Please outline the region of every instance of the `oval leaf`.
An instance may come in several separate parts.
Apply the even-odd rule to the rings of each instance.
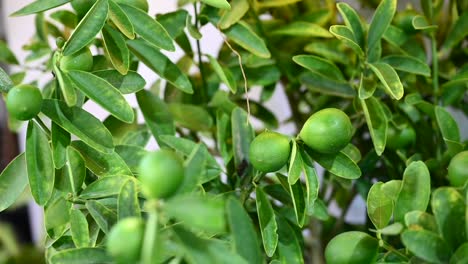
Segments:
[[[229,3],[225,0],[202,0],[200,1],[206,3],[206,4],[217,8],[224,9],[230,9],[231,7]]]
[[[372,20],[371,25],[370,23],[367,39],[367,46],[368,50],[373,50],[387,29],[391,22],[396,11],[397,4],[396,0],[382,0],[374,13]]]
[[[125,39],[118,31],[109,26],[104,26],[102,33],[103,42],[105,51],[113,66],[123,75],[127,74],[130,64],[130,53],[126,44]]]
[[[117,210],[118,214],[118,219],[121,220],[127,217],[141,217],[141,211],[139,202],[138,198],[138,194],[135,181],[133,180],[127,180],[123,185],[119,193],[118,198]]]
[[[234,0],[230,2],[231,6],[231,9],[224,12],[220,19],[219,23],[218,24],[221,30],[228,28],[232,25],[238,22],[247,12],[249,8],[249,4],[248,0]]]
[[[114,211],[113,211],[99,202],[97,201],[91,200],[86,202],[86,207],[92,217],[96,222],[102,231],[107,234],[109,233],[110,229],[117,221],[117,217]]]
[[[110,19],[115,25],[126,37],[130,39],[134,39],[135,38],[135,34],[133,25],[128,17],[120,7],[118,4],[113,1],[109,1],[109,17]]]
[[[264,192],[261,187],[256,187],[256,203],[261,233],[263,241],[263,245],[267,256],[271,257],[275,253],[278,242],[278,236],[277,231],[278,227],[276,221],[273,208],[268,198]]]
[[[24,191],[28,182],[28,176],[27,172],[25,156],[24,154],[20,154],[13,160],[7,166],[0,175],[0,212],[10,207],[19,197]]]
[[[343,152],[339,152],[335,154],[322,154],[316,153],[307,149],[308,153],[312,158],[314,160],[327,170],[337,176],[347,179],[358,179],[361,175],[361,170],[354,161],[345,154]]]
[[[76,209],[72,209],[71,211],[70,218],[70,229],[72,237],[74,243],[77,248],[83,248],[89,246],[89,241],[90,241],[88,224],[87,220],[85,216],[80,210]]]
[[[19,10],[13,13],[12,16],[23,16],[27,15],[41,12],[60,6],[65,4],[71,1],[72,0],[37,0],[25,6]]]
[[[397,100],[401,99],[404,93],[404,89],[399,77],[395,70],[387,63],[374,63],[372,64],[368,64],[370,68],[379,79],[384,86],[387,93],[393,98]]]
[[[383,109],[379,101],[375,97],[371,97],[366,100],[361,100],[361,105],[363,109],[366,120],[367,125],[369,130],[376,153],[380,156],[383,152],[385,148],[387,135],[388,125],[388,121],[386,117]]]
[[[127,181],[132,179],[132,177],[126,176],[106,176],[100,178],[87,186],[80,195],[80,198],[85,199],[95,199],[118,195],[123,186]]]
[[[340,81],[345,81],[345,80],[341,71],[334,63],[326,59],[317,56],[311,55],[297,55],[292,58],[294,62],[305,68],[323,75],[329,77],[327,78],[336,79]]]
[[[134,71],[129,71],[124,75],[115,70],[102,70],[93,72],[93,74],[105,80],[110,83],[113,87],[117,88],[122,94],[129,94],[137,92],[145,88],[146,83],[145,79],[138,73]]]
[[[425,76],[430,77],[431,70],[427,64],[414,57],[405,55],[391,55],[384,57],[381,61],[388,64],[392,67],[397,70],[403,71],[411,73]]]
[[[270,58],[271,55],[263,39],[258,36],[250,27],[248,24],[242,21],[238,22],[226,30],[224,32],[228,38],[237,44],[253,54],[263,58]]]
[[[60,251],[53,255],[50,260],[50,264],[69,264],[73,263],[88,264],[109,264],[114,263],[112,258],[108,255],[105,249],[101,248],[79,248],[77,249],[68,249]]]
[[[394,207],[392,199],[386,196],[382,190],[383,182],[378,182],[372,186],[368,193],[367,200],[367,212],[369,217],[376,228],[379,229],[386,227],[392,216]]]
[[[402,241],[405,246],[409,250],[414,254],[420,258],[427,261],[437,263],[445,263],[449,260],[450,254],[450,250],[440,236],[432,232],[424,230],[409,230],[404,232],[401,236]]]

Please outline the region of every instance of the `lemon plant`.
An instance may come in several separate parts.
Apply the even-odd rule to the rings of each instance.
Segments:
[[[468,70],[467,58],[468,8],[465,1],[412,1],[410,5],[398,0],[338,2],[330,0],[219,0],[177,1],[178,8],[172,12],[153,14],[153,2],[143,0],[35,0],[11,15],[18,16],[35,15],[36,34],[25,48],[29,53],[28,62],[19,62],[4,42],[0,43],[0,61],[20,66],[12,74],[0,69],[0,89],[6,101],[11,129],[19,128],[22,119],[27,123],[25,151],[13,160],[0,175],[0,211],[10,208],[25,190],[30,190],[31,198],[44,209],[44,262],[53,263],[462,263],[468,261],[467,218],[466,134],[461,133],[458,125],[466,123]],[[201,43],[207,36],[207,27],[221,35],[220,51],[213,56]],[[29,61],[35,61],[48,79],[26,81]],[[348,218],[354,201],[364,201],[366,208],[360,223]],[[89,101],[97,104],[108,115],[102,119],[86,107]],[[2,256],[18,255],[1,244]],[[269,104],[276,94],[284,95],[284,102]],[[286,120],[278,120],[278,112],[292,113]],[[167,57],[174,50],[183,54],[176,60]],[[152,76],[141,76],[142,65],[151,71]]]

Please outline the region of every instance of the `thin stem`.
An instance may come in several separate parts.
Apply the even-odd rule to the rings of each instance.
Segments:
[[[40,116],[36,116],[33,118],[36,122],[47,135],[47,136],[50,140],[51,136],[51,131],[49,129],[43,122],[39,117]]]
[[[434,103],[438,105],[439,104],[438,100],[439,88],[439,79],[438,81],[439,73],[438,57],[437,52],[437,42],[435,37],[434,34],[431,34],[431,45],[432,61],[432,65],[433,85],[434,99]]]
[[[205,74],[202,59],[202,53],[201,49],[200,40],[196,39],[197,52],[200,74],[202,81],[202,88],[200,92],[203,102],[206,102],[206,93],[205,91],[207,87],[207,83],[205,78]],[[199,24],[198,12],[197,4],[195,1],[193,4],[195,16],[195,25],[198,30],[200,23]]]
[[[158,214],[157,212],[156,201],[150,201],[150,205],[148,209],[149,213],[147,222],[144,236],[142,252],[142,264],[153,264],[156,258],[155,256],[157,252],[156,248],[157,238]]]

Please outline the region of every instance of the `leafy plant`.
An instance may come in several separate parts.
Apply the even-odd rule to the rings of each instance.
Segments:
[[[28,186],[36,203],[44,207],[46,235],[45,258],[48,263],[130,263],[325,263],[426,263],[463,263],[468,260],[467,239],[467,176],[447,176],[453,166],[466,156],[466,146],[452,112],[467,114],[468,65],[467,60],[468,9],[465,1],[422,1],[397,13],[397,0],[363,1],[359,10],[344,2],[302,0],[222,0],[180,1],[177,11],[151,16],[146,0],[36,0],[12,15],[36,15],[36,36],[26,48],[30,53],[26,61],[41,61],[44,73],[53,73],[54,78],[41,88],[43,99],[39,115],[28,115],[25,153],[18,156],[0,175],[0,210],[6,210]],[[217,57],[206,54],[200,45],[201,27],[213,25],[224,39]],[[266,104],[278,90],[284,92],[292,116],[280,122]],[[358,195],[367,201],[367,220],[363,225],[345,222],[351,203]],[[0,89],[8,99],[13,91],[22,85],[26,71],[8,75],[2,70],[0,74]],[[90,100],[110,114],[103,122],[82,107]],[[149,84],[137,71],[143,63],[161,79]],[[6,45],[2,44],[1,60],[13,64],[20,64]],[[286,135],[272,131],[291,123],[296,132]],[[177,49],[183,51],[183,56],[175,63],[165,55]],[[9,107],[11,129],[19,126],[15,109]],[[151,152],[145,149],[150,139],[154,139],[162,150]],[[333,202],[340,208],[338,214],[328,214]],[[135,96],[138,105],[133,107],[127,101],[127,96]],[[254,118],[261,122],[257,130],[249,123]],[[58,8],[70,2],[71,9]],[[372,17],[364,17],[365,11],[371,11]],[[324,169],[323,176],[315,170],[320,167]],[[15,97],[27,107],[29,102]],[[259,90],[258,97],[249,90]]]

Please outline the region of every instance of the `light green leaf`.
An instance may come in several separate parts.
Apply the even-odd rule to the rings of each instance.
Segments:
[[[301,21],[296,21],[291,23],[274,30],[270,33],[273,35],[285,36],[304,37],[316,37],[331,38],[332,36],[329,31],[328,31],[319,25],[314,23],[307,22]]]
[[[420,15],[417,15],[413,17],[412,22],[413,27],[417,30],[423,30],[429,32],[435,31],[436,30],[438,26],[436,25],[431,25],[424,16]]]
[[[126,37],[130,39],[134,39],[135,38],[135,34],[133,25],[128,17],[118,4],[113,1],[109,1],[109,18],[115,25]]]
[[[241,168],[245,166],[249,160],[249,154],[250,144],[253,139],[255,135],[252,127],[248,121],[247,114],[242,108],[236,108],[232,111],[231,116],[232,140],[234,156],[234,162],[237,169]],[[240,172],[241,175],[248,172],[245,167],[242,171],[237,170],[238,174]]]
[[[149,152],[142,147],[135,145],[117,145],[115,148],[115,152],[122,158],[133,173],[137,174],[138,172],[138,167],[142,158]]]
[[[56,188],[69,193],[77,194],[81,191],[82,187],[86,174],[85,163],[80,153],[76,150],[69,146],[64,153],[66,160],[65,165],[62,170],[62,174],[56,175],[56,182],[55,184]]]
[[[83,19],[79,23],[70,37],[65,44],[63,50],[63,55],[67,56],[71,55],[85,47],[95,39],[95,37],[103,27],[107,18],[108,12],[108,0],[98,0],[87,13]]]
[[[116,213],[101,203],[97,201],[93,200],[90,200],[86,202],[86,207],[92,217],[96,222],[104,233],[108,234],[112,226],[117,222],[117,218]]]
[[[137,186],[135,180],[127,180],[122,186],[118,195],[118,203],[117,205],[118,219],[121,220],[127,217],[141,217],[141,211],[138,196]]]
[[[37,0],[25,6],[19,10],[13,13],[12,16],[23,16],[41,12],[60,6],[70,2],[70,0]]]
[[[358,179],[361,175],[361,171],[359,167],[354,161],[345,154],[341,152],[334,154],[325,154],[317,153],[307,148],[307,152],[311,157],[314,160],[327,170],[337,176],[347,179]]]
[[[67,74],[60,70],[56,63],[53,66],[54,72],[57,78],[57,83],[62,93],[63,97],[65,101],[68,106],[74,106],[77,104],[78,100],[78,96],[74,85]],[[54,60],[58,60],[57,58],[59,57],[59,53],[54,53]]]
[[[273,208],[262,188],[257,186],[256,191],[256,203],[261,234],[262,236],[264,249],[268,257],[271,257],[275,253],[278,242],[278,236],[277,231],[278,227],[276,221]]]
[[[344,2],[339,2],[341,3],[337,3],[337,8],[341,15],[347,27],[353,32],[354,38],[359,46],[362,48],[365,46],[364,37],[364,27],[359,16],[356,12],[351,6]]]
[[[450,259],[450,264],[467,263],[468,261],[468,242],[462,244],[455,252]]]
[[[226,203],[227,218],[229,225],[229,229],[230,229],[235,251],[246,260],[249,262],[247,263],[258,264],[263,263],[263,259],[262,254],[260,251],[260,244],[257,238],[254,226],[250,217],[247,213],[238,199],[233,197],[229,197]]]
[[[93,72],[93,74],[105,80],[110,83],[113,87],[117,88],[122,94],[130,94],[135,93],[145,88],[146,83],[145,79],[138,73],[134,71],[129,71],[124,75],[115,70],[101,70]]]
[[[89,246],[89,241],[90,241],[88,224],[87,220],[85,216],[80,210],[76,209],[72,209],[71,211],[70,218],[70,229],[72,237],[74,243],[77,248],[83,248]]]
[[[289,5],[302,1],[303,0],[259,0],[258,3],[257,2],[259,8],[271,8],[284,6]]]
[[[468,34],[468,12],[465,11],[460,15],[448,34],[442,46],[443,50],[446,50],[452,48],[464,39],[465,39]]]
[[[313,71],[303,73],[299,76],[299,80],[306,85],[308,89],[326,94],[331,95],[348,98],[352,98],[357,94],[353,88],[349,83],[342,81],[338,81],[334,79],[329,78],[321,74]]]
[[[299,264],[304,263],[304,259],[302,253],[302,249],[300,245],[299,240],[296,235],[296,233],[286,220],[282,217],[277,217],[278,228],[278,232],[279,238],[277,252],[278,250],[279,260],[283,263],[295,263]]]
[[[211,66],[217,75],[223,83],[227,85],[231,92],[234,94],[237,92],[237,83],[229,69],[229,68],[225,67],[222,67],[217,60],[217,59],[209,55],[208,56]]]
[[[298,148],[298,144],[294,139],[292,142],[292,148],[290,156],[288,171],[288,181],[290,185],[291,185],[295,184],[298,179],[300,178],[303,166],[302,162],[303,163],[300,151]]]
[[[206,110],[206,109],[200,106],[190,104],[172,103],[169,106],[169,110],[173,117],[176,123],[183,127],[187,128],[191,130],[200,131],[208,131],[212,128],[213,124],[213,120],[210,114]]]
[[[121,190],[124,184],[129,180],[135,180],[129,176],[123,176],[117,175],[115,176],[106,176],[102,177],[88,185],[81,193],[80,196],[81,199],[95,199],[108,197],[113,196],[117,196]]]
[[[230,9],[231,7],[229,3],[225,0],[200,0],[200,1],[205,3],[206,4],[217,8],[224,9]]]
[[[362,49],[357,43],[352,31],[348,27],[341,25],[332,25],[329,30],[332,34],[351,48],[355,51],[357,55],[361,56],[365,55]]]
[[[369,27],[367,39],[367,51],[374,49],[377,44],[389,26],[391,22],[396,11],[397,4],[397,0],[382,0],[374,13],[372,20]]]
[[[13,82],[10,78],[8,74],[0,67],[0,92],[4,93],[8,93],[9,90],[14,86]]]
[[[417,161],[411,163],[405,170],[403,176],[403,180],[399,194],[395,204],[395,208],[394,215],[395,221],[402,221],[406,213],[414,210],[425,211],[429,202],[431,185],[430,184],[430,175],[427,166],[421,161]]]
[[[174,64],[163,54],[155,47],[151,45],[143,40],[136,39],[136,40],[127,41],[128,45],[132,51],[140,60],[161,77],[165,79],[177,88],[186,93],[193,94],[192,84],[186,75]]]
[[[128,49],[126,44],[125,39],[118,31],[109,26],[104,26],[102,33],[104,48],[108,57],[113,65],[122,75],[126,75],[129,69],[130,63],[130,53]]]
[[[52,151],[46,134],[34,121],[30,121],[28,125],[26,139],[26,162],[30,187],[32,195],[37,204],[41,205],[45,205],[50,198],[54,187],[55,169],[53,161]]]
[[[403,231],[404,227],[400,222],[396,222],[396,223],[391,224],[377,231],[383,235],[389,235],[391,236],[398,235]]]
[[[132,108],[120,92],[108,82],[94,74],[82,71],[69,71],[70,78],[73,82],[84,94],[122,121],[129,123],[133,122],[134,118],[134,113]]]
[[[249,4],[248,0],[234,0],[230,2],[231,6],[231,10],[225,10],[220,19],[218,23],[219,29],[223,30],[228,28],[239,21],[247,12],[249,8]]]
[[[84,159],[87,167],[89,169],[94,173],[99,176],[103,176],[124,175],[131,176],[133,175],[131,171],[125,162],[116,152],[106,153],[101,152],[97,151],[81,141],[72,141],[71,146],[80,152]]]
[[[410,230],[420,230],[422,229],[436,233],[438,233],[438,227],[435,219],[434,216],[428,213],[422,211],[418,211],[417,210],[406,213],[404,219],[406,227]]]
[[[370,189],[367,198],[367,213],[372,222],[377,229],[381,229],[386,227],[392,216],[394,207],[392,199],[386,196],[382,189],[384,184],[381,182],[376,182]]]
[[[401,99],[404,93],[404,89],[399,77],[395,70],[388,64],[380,62],[376,63],[368,64],[370,68],[376,75],[384,86],[387,93],[393,98],[397,100]]]
[[[316,72],[326,77],[340,81],[345,81],[345,80],[341,71],[334,63],[326,59],[317,56],[311,55],[297,55],[292,58],[294,62],[307,69],[311,71]]]
[[[70,137],[71,139],[70,133],[69,133],[54,122],[52,122],[51,127],[51,131],[52,143],[54,163],[56,169],[62,168],[65,164],[66,160],[66,149],[67,147],[70,143]]]
[[[456,121],[449,112],[442,107],[436,105],[435,112],[436,120],[444,140],[445,141],[450,152],[457,153],[463,150],[463,146],[460,141],[460,131],[458,125]]]
[[[120,4],[120,6],[133,24],[135,32],[139,35],[145,40],[159,48],[170,51],[175,51],[175,47],[172,39],[169,35],[165,28],[157,21],[142,10],[129,5],[124,4]]]
[[[430,77],[431,70],[427,64],[414,57],[405,55],[390,55],[381,59],[381,63],[382,62],[386,63],[392,67],[397,70],[403,71],[411,73],[425,76]]]
[[[75,248],[71,249],[68,249],[60,251],[53,255],[50,260],[50,264],[110,264],[114,263],[112,258],[108,255],[105,249],[101,248]]]
[[[25,156],[24,154],[20,154],[8,164],[8,166],[1,172],[0,177],[0,212],[1,212],[10,207],[21,195],[24,191],[28,183],[28,172],[27,172]]]
[[[383,152],[385,148],[387,135],[388,125],[388,120],[386,119],[384,111],[379,101],[375,97],[371,97],[366,100],[361,100],[361,105],[363,109],[366,120],[367,125],[369,130],[376,153],[380,156]]]
[[[406,248],[418,257],[424,260],[435,263],[445,263],[449,260],[450,256],[450,251],[447,245],[440,236],[432,232],[425,230],[409,230],[404,232],[401,236],[402,241]]]
[[[177,42],[177,38],[183,34],[184,34],[184,30],[186,26],[187,19],[188,13],[185,9],[178,9],[176,11],[157,15],[156,19],[167,31],[171,37],[171,38],[176,40]]]
[[[228,38],[237,44],[253,54],[263,58],[270,58],[271,55],[263,39],[258,36],[250,27],[248,24],[242,21],[240,21],[229,28],[223,31]]]
[[[97,150],[104,152],[111,152],[114,147],[111,134],[103,124],[96,118],[87,112],[78,107],[67,107],[65,103],[57,100],[44,99],[42,107],[42,112],[54,122],[72,134],[76,136]]]
[[[318,198],[319,192],[319,185],[318,176],[313,164],[313,162],[307,154],[302,150],[300,150],[303,162],[302,163],[302,168],[304,172],[305,177],[306,189],[306,214],[308,214]]]
[[[297,225],[301,228],[304,224],[307,213],[308,208],[307,205],[306,194],[304,194],[304,190],[302,184],[300,180],[299,180],[295,182],[297,183],[292,184],[288,184],[289,186],[289,191],[293,205],[296,221]],[[277,175],[278,179],[285,178],[287,178],[284,176],[278,176],[278,173]]]

